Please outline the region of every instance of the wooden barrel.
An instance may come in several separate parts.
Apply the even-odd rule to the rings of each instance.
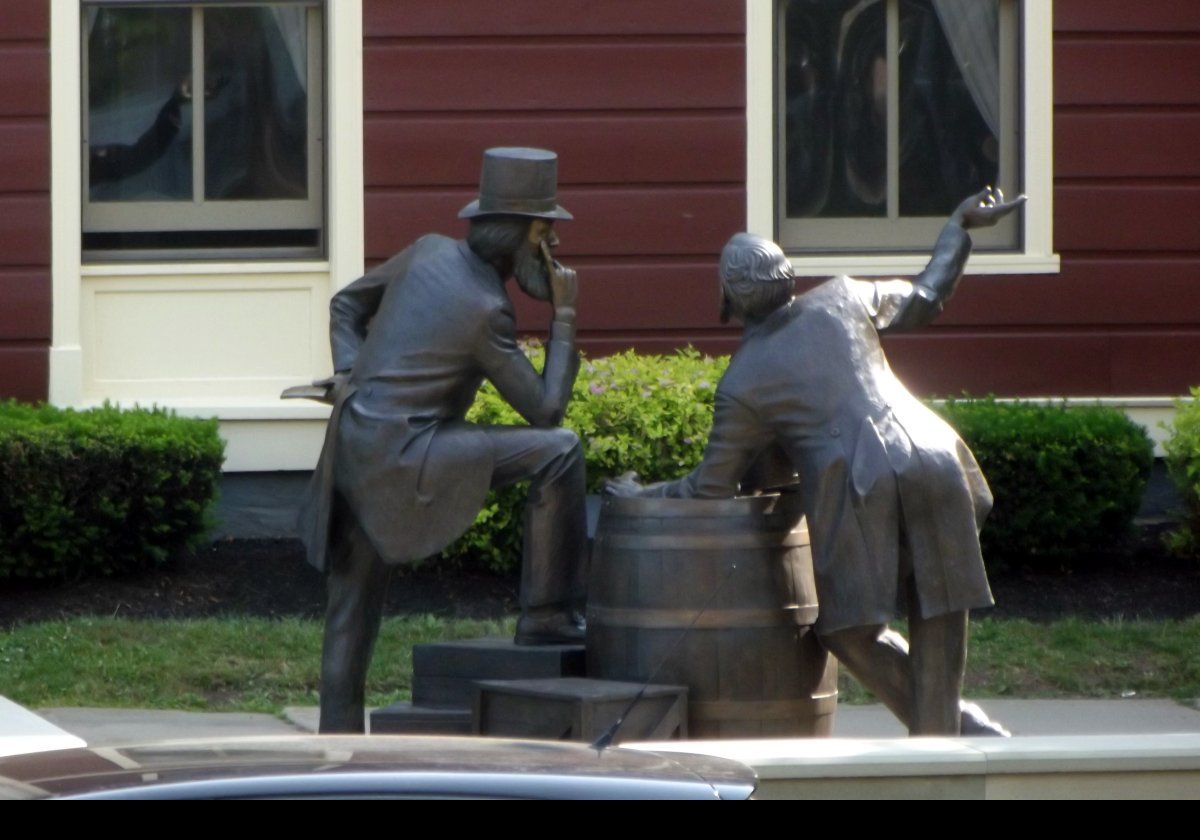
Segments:
[[[795,494],[720,500],[604,498],[593,553],[587,615],[587,668],[589,677],[687,686],[690,738],[829,735],[837,700],[837,662],[823,651],[810,627],[818,612],[808,535]]]

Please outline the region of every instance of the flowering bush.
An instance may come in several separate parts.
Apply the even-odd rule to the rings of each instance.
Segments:
[[[690,348],[669,356],[639,355],[631,351],[583,362],[562,424],[578,433],[585,449],[589,492],[597,492],[606,478],[635,469],[645,482],[669,479],[686,474],[700,462],[711,426],[715,389],[728,363],[728,357],[712,359]],[[464,555],[497,570],[515,568],[521,554],[520,520],[527,488],[525,484],[492,493],[472,528],[444,553],[449,557]],[[475,423],[509,425],[524,422],[488,382],[484,384],[467,418]],[[539,345],[526,348],[536,368],[541,368],[545,355]]]
[[[1147,481],[1153,450],[1144,430],[1115,410],[1097,407],[1072,409],[986,400],[954,400],[940,408],[973,450],[996,496],[996,506],[983,532],[984,553],[992,569],[1012,560],[1057,563],[1110,548],[1127,532]],[[638,355],[631,351],[583,362],[563,424],[582,438],[587,463],[589,492],[598,492],[605,479],[634,469],[646,483],[684,476],[700,462],[711,429],[714,394],[729,358],[708,358],[689,348],[670,356]],[[445,557],[465,557],[499,571],[517,567],[521,553],[521,520],[527,489],[525,484],[492,493],[472,528],[445,552]],[[485,384],[467,418],[481,424],[520,424],[524,422],[490,384]],[[545,361],[540,345],[526,348],[536,368]]]
[[[1179,528],[1168,536],[1168,545],[1176,554],[1200,556],[1200,386],[1191,389],[1191,399],[1176,400],[1176,415],[1173,423],[1167,428],[1171,435],[1164,445],[1168,469],[1184,503],[1183,517]]]

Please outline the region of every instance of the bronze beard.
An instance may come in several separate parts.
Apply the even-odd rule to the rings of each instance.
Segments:
[[[536,300],[547,301],[551,300],[551,290],[548,270],[538,248],[531,243],[525,241],[513,255],[513,277],[521,289]]]

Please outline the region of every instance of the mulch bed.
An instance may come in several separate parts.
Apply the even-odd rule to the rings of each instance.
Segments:
[[[0,582],[0,627],[81,615],[117,616],[129,618],[198,618],[225,614],[317,618],[323,615],[324,589],[322,576],[305,563],[302,548],[297,540],[233,540],[218,542],[155,570],[118,578],[93,578],[61,584]],[[997,606],[988,612],[997,617],[1046,621],[1073,615],[1097,619],[1181,619],[1200,614],[1200,564],[1166,557],[1158,547],[1157,534],[1145,533],[1120,554],[1077,564],[1074,571],[1013,569],[991,576]],[[455,618],[497,618],[517,612],[517,576],[500,576],[451,564],[430,562],[417,569],[398,570],[391,583],[385,608],[388,615],[426,613]]]
[[[0,627],[81,615],[118,616],[128,618],[197,618],[228,614],[259,616],[322,618],[325,601],[323,576],[305,562],[303,548],[297,540],[232,540],[217,542],[159,568],[122,577],[92,578],[62,584],[14,582],[0,582]],[[517,612],[516,579],[429,562],[417,569],[399,569],[393,576],[384,610],[388,615],[429,613],[454,618],[496,618]]]

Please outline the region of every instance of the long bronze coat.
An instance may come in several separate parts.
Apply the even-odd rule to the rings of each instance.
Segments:
[[[702,464],[688,477],[648,490],[651,494],[678,497],[730,497],[749,466],[771,444],[781,445],[798,473],[811,539],[820,610],[816,628],[822,634],[849,627],[883,624],[895,617],[899,582],[911,566],[923,616],[992,605],[977,535],[993,499],[974,457],[953,429],[906,390],[889,368],[877,331],[888,326],[914,287],[906,281],[871,283],[839,276],[798,297],[749,328],[716,392],[714,425]]]
[[[331,341],[335,371],[352,370],[349,382],[334,407],[321,456],[301,512],[300,525],[311,565],[325,569],[335,492],[344,499],[386,564],[408,563],[437,553],[470,526],[486,498],[493,472],[492,450],[483,431],[463,419],[485,377],[522,416],[536,427],[558,424],[578,366],[571,326],[554,322],[543,374],[538,374],[516,343],[514,310],[496,270],[479,259],[464,242],[430,234],[338,293],[331,302]]]

